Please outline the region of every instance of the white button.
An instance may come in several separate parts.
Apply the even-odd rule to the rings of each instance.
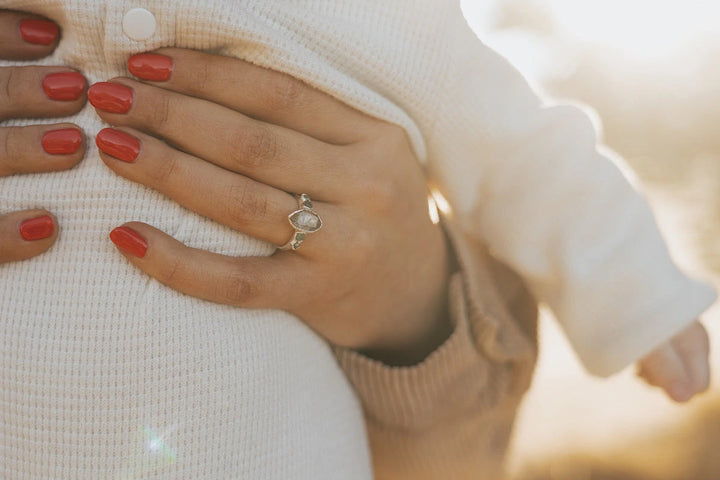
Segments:
[[[143,8],[133,8],[125,14],[123,21],[123,30],[126,36],[133,40],[139,41],[146,40],[153,36],[156,30],[156,20],[153,14],[149,11]]]

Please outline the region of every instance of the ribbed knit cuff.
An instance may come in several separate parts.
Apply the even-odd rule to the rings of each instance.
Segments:
[[[387,427],[406,430],[422,430],[454,417],[461,418],[483,398],[487,396],[488,389],[497,390],[497,365],[509,362],[522,362],[525,368],[514,370],[501,369],[505,374],[519,377],[514,379],[502,378],[508,384],[518,381],[520,390],[526,388],[537,352],[532,339],[536,308],[534,300],[523,292],[522,284],[511,272],[492,260],[482,246],[468,238],[449,221],[443,224],[460,270],[451,276],[449,287],[449,317],[454,330],[450,337],[421,363],[407,367],[389,366],[349,349],[336,347],[335,351],[339,362],[360,398],[369,421],[374,421]],[[518,318],[522,318],[531,326],[527,332],[519,326]]]
[[[481,357],[474,345],[468,322],[463,280],[458,272],[451,279],[449,291],[451,320],[455,330],[446,341],[420,364],[408,367],[389,366],[349,349],[336,347],[335,351],[339,362],[360,398],[368,418],[382,424],[402,429],[421,430],[465,410],[477,397],[478,390],[486,384],[487,374],[486,360]]]

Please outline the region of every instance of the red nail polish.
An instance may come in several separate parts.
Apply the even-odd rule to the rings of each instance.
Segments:
[[[125,113],[130,109],[133,99],[133,90],[122,85],[106,82],[100,82],[91,86],[88,92],[88,98],[91,104],[96,108],[111,113]]]
[[[140,151],[140,142],[135,138],[121,131],[110,128],[105,128],[98,133],[96,137],[96,144],[101,151],[113,157],[126,162],[131,163],[135,161]]]
[[[65,129],[60,129],[47,132],[43,135],[42,142],[42,147],[47,153],[55,155],[63,155],[75,153],[78,150],[82,143],[82,133],[77,128],[69,128]]]
[[[147,251],[148,246],[146,240],[135,231],[127,227],[116,227],[109,235],[111,241],[121,250],[131,254],[139,258],[143,258]]]
[[[50,45],[55,41],[59,34],[59,27],[54,23],[46,20],[32,19],[25,19],[20,24],[20,32],[22,37],[25,41],[33,44],[46,45]]]
[[[82,75],[76,72],[61,72],[47,75],[43,80],[43,88],[47,97],[53,100],[66,101],[73,101],[79,99],[86,89],[86,80]]]
[[[157,54],[138,54],[129,58],[128,63],[128,70],[135,76],[145,80],[156,81],[167,81],[171,76],[173,69],[173,60],[169,57]]]
[[[50,237],[53,233],[55,227],[52,217],[47,215],[23,221],[20,226],[20,233],[23,239],[27,241],[31,241],[38,240]]]

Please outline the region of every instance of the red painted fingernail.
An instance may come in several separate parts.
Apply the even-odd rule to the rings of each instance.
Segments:
[[[111,241],[121,250],[140,258],[144,257],[148,249],[147,241],[135,231],[127,227],[116,227],[109,235]]]
[[[42,139],[42,146],[45,151],[50,154],[56,155],[71,154],[77,151],[81,145],[83,139],[81,131],[75,128],[68,128],[64,129],[53,130],[45,133]]]
[[[59,34],[59,27],[54,23],[46,20],[32,19],[25,19],[20,24],[20,32],[22,37],[25,41],[33,44],[46,45],[50,45],[55,41]]]
[[[110,128],[105,128],[98,133],[96,137],[96,144],[101,151],[113,157],[126,162],[131,163],[135,161],[140,151],[140,143],[136,138],[118,130]]]
[[[106,82],[100,82],[91,86],[88,92],[88,98],[91,104],[96,108],[111,113],[125,113],[130,109],[133,99],[133,90],[122,85]]]
[[[138,54],[129,58],[128,63],[128,70],[135,76],[145,80],[156,81],[165,81],[169,79],[173,70],[173,60],[169,57],[157,54]]]
[[[46,215],[26,220],[20,224],[20,233],[23,239],[27,241],[31,241],[38,240],[50,237],[53,233],[55,227],[52,217]]]
[[[47,97],[53,100],[66,101],[73,101],[79,99],[86,89],[86,80],[82,75],[76,72],[61,72],[47,75],[43,80],[42,86]]]

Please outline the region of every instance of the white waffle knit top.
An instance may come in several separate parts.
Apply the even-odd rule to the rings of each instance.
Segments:
[[[648,207],[608,158],[598,153],[593,125],[581,111],[571,107],[545,108],[516,71],[477,40],[463,19],[457,0],[3,0],[2,7],[39,13],[57,21],[63,30],[59,48],[44,64],[65,64],[79,69],[92,83],[125,74],[129,55],[166,46],[187,47],[240,58],[291,74],[363,111],[404,127],[427,171],[449,199],[465,231],[486,241],[494,253],[521,273],[537,296],[552,308],[587,368],[604,376],[628,364],[688,324],[714,300],[713,290],[680,274],[672,262]],[[152,478],[195,479],[257,478],[268,479],[367,478],[371,477],[361,410],[326,345],[298,320],[278,311],[250,311],[211,304],[172,291],[130,266],[107,239],[108,231],[128,220],[146,221],[191,246],[237,256],[270,255],[273,247],[223,227],[186,210],[156,192],[116,176],[103,165],[91,140],[85,160],[71,171],[0,179],[0,212],[41,207],[56,213],[63,232],[51,252],[25,262],[0,266],[0,477],[10,480]],[[123,15],[135,6],[148,9],[157,19],[157,32],[146,41],[134,41],[123,34]],[[90,107],[72,118],[92,138],[103,126]],[[37,122],[9,121],[6,126]]]

